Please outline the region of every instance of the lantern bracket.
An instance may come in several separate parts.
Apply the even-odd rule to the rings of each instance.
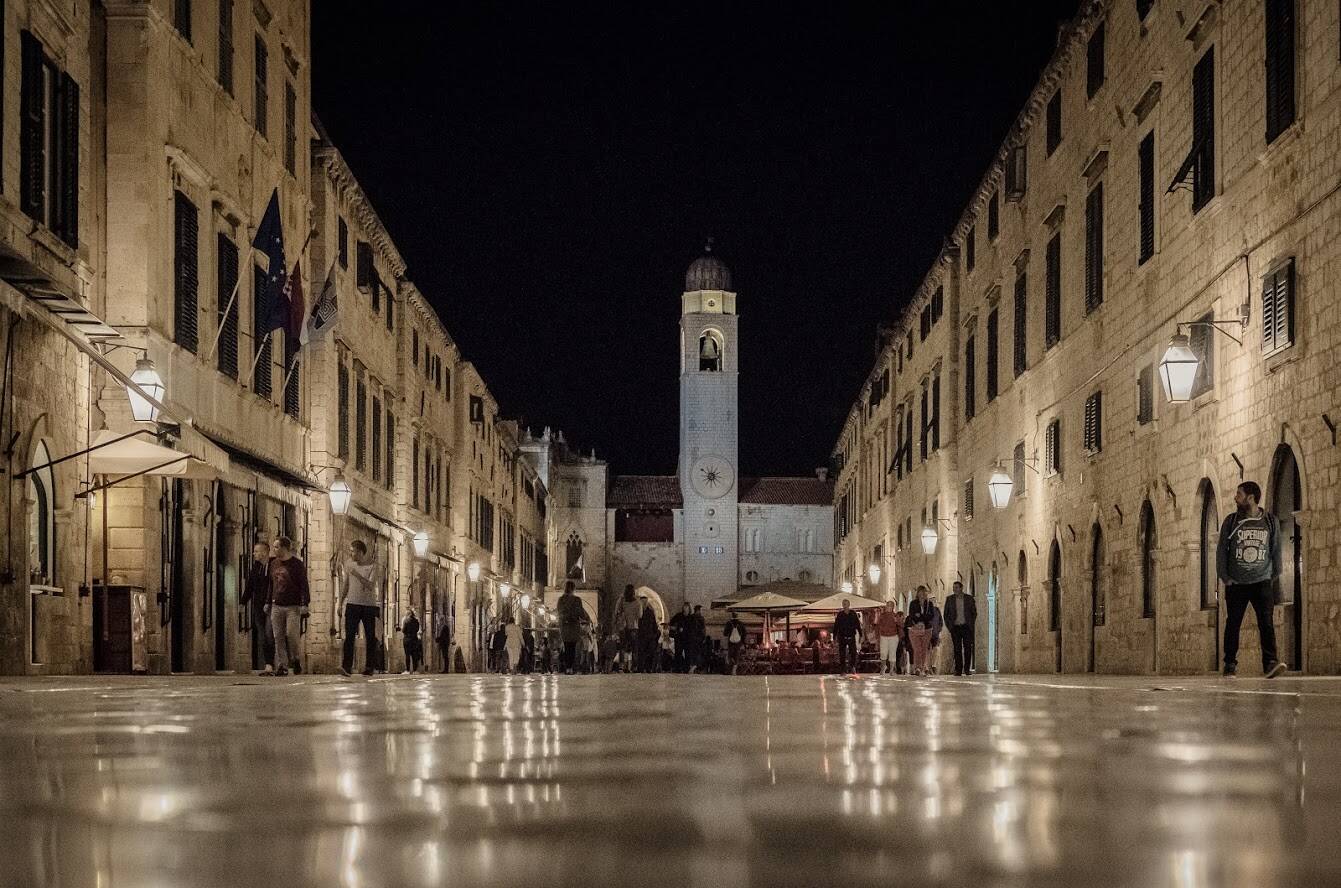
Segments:
[[[1240,317],[1233,319],[1214,319],[1182,322],[1178,322],[1176,326],[1176,333],[1181,334],[1184,328],[1205,327],[1218,331],[1239,345],[1244,345],[1241,335],[1237,336],[1224,328],[1237,326],[1241,333],[1247,329],[1249,322],[1249,309],[1246,304],[1241,308]]]

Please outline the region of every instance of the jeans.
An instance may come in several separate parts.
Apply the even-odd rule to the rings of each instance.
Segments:
[[[1236,667],[1242,621],[1247,607],[1250,603],[1256,615],[1264,673],[1276,663],[1278,658],[1273,619],[1274,598],[1271,581],[1250,584],[1227,584],[1225,591],[1227,606],[1224,646],[1224,663],[1227,668]]]
[[[928,653],[931,637],[931,631],[922,625],[914,625],[907,630],[909,642],[912,649],[912,667],[915,672],[925,672],[928,664]]]
[[[252,611],[251,633],[254,668],[260,669],[266,666],[273,666],[275,662],[275,646],[268,616],[264,611]]]
[[[277,670],[291,668],[299,662],[300,644],[301,606],[290,606],[272,605],[270,616],[271,627],[275,648],[275,665]]]
[[[855,636],[838,636],[840,672],[856,672],[858,667],[857,645]]]
[[[406,663],[406,667],[408,671],[413,673],[422,668],[423,664],[422,642],[417,639],[404,638],[403,643],[403,647]]]
[[[971,672],[973,667],[974,645],[974,627],[970,625],[950,626],[955,673],[959,675]]]
[[[372,671],[376,664],[377,640],[375,634],[375,627],[380,608],[375,605],[346,604],[344,610],[344,637],[342,655],[342,668],[346,671],[352,671],[356,638],[359,626],[363,626],[365,642],[365,671]]]
[[[565,671],[576,671],[577,667],[577,640],[572,641],[564,641],[562,648],[560,668]]]

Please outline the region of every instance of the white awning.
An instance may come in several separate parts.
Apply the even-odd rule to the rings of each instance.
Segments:
[[[110,444],[106,443],[124,435],[120,432],[104,430],[97,433],[91,445],[93,449],[89,454],[91,473],[111,476],[156,475],[203,479],[213,478],[217,474],[215,469],[196,457],[155,443],[142,437],[125,438]]]

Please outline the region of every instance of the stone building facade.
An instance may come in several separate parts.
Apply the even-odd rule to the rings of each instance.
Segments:
[[[406,265],[357,180],[310,110],[310,2],[306,0],[20,0],[3,4],[4,121],[0,152],[0,345],[6,358],[0,423],[7,443],[7,561],[0,569],[0,629],[24,643],[4,646],[0,673],[243,671],[260,665],[241,594],[253,544],[290,536],[309,567],[313,600],[300,645],[305,669],[334,671],[343,639],[336,613],[337,563],[348,539],[365,539],[386,567],[380,628],[392,671],[404,666],[398,627],[413,608],[430,640],[441,631],[463,654],[426,645],[432,668],[479,666],[475,640],[502,614],[505,581],[539,592],[549,578],[548,489],[537,466],[522,459],[522,443],[424,295],[406,276]],[[328,277],[339,308],[333,329],[304,347],[264,281],[282,270],[304,294],[303,312],[311,309]],[[285,269],[272,268],[266,251],[251,248],[274,193],[285,247]],[[354,491],[348,513],[334,516],[328,490],[338,476]],[[469,489],[488,499],[490,524],[470,525]]]
[[[1337,597],[1337,385],[1331,365],[1341,334],[1335,317],[1341,158],[1335,148],[1341,117],[1337,7],[1303,2],[1169,4],[1090,1],[1063,30],[1056,52],[924,282],[884,336],[881,352],[837,442],[836,557],[842,574],[858,582],[872,561],[882,565],[877,598],[929,582],[939,597],[958,578],[979,597],[979,665],[1013,671],[1198,673],[1217,668],[1225,613],[1213,563],[1218,527],[1241,480],[1256,480],[1284,530],[1283,564],[1274,621],[1282,659],[1294,670],[1329,674],[1341,667]],[[1190,401],[1170,401],[1161,390],[1161,361],[1179,332],[1198,359]],[[1014,483],[1004,509],[993,508],[987,484],[999,468]],[[1258,668],[1251,616],[1240,655],[1241,672]],[[939,417],[939,446],[922,458],[926,416]],[[938,531],[934,555],[923,554],[924,528]]]

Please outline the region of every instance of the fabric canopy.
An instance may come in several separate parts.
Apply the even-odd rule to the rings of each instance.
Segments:
[[[123,476],[143,474],[191,478],[213,478],[217,474],[214,469],[194,456],[155,443],[142,437],[132,437],[114,441],[126,433],[104,430],[97,433],[91,445],[90,470],[93,474]]]
[[[807,602],[770,592],[763,593],[728,605],[727,609],[734,611],[756,611],[795,610],[805,607]]]
[[[837,593],[806,605],[803,609],[804,613],[821,612],[833,612],[841,610],[843,601],[848,601],[852,609],[859,610],[882,607],[885,603],[851,593]]]

